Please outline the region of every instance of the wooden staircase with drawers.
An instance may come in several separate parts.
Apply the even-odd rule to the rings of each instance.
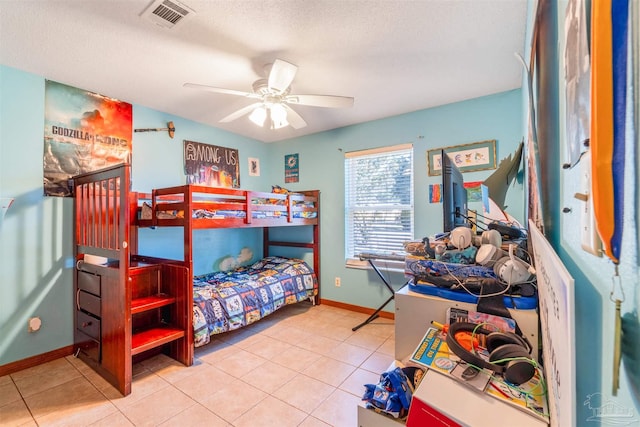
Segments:
[[[188,366],[193,363],[193,348],[188,339],[188,331],[191,326],[191,292],[189,268],[181,261],[136,255],[137,247],[137,231],[135,224],[137,205],[135,194],[129,191],[130,165],[122,165],[74,177],[75,203],[75,254],[76,264],[74,280],[75,294],[75,321],[74,344],[76,355],[84,361],[118,389],[125,396],[131,392],[132,366],[134,362],[162,352]]]

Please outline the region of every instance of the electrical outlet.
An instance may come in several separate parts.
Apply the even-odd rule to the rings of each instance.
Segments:
[[[340,287],[341,285],[341,278],[339,277],[335,277],[335,285],[336,287]]]

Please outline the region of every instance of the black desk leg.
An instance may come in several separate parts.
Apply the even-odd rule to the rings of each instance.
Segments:
[[[391,293],[391,296],[377,309],[372,313],[370,317],[360,324],[352,328],[352,331],[355,331],[369,323],[379,317],[379,314],[382,309],[393,300],[395,296],[395,292],[394,290],[371,259],[368,260],[369,263],[380,278],[384,284]]]

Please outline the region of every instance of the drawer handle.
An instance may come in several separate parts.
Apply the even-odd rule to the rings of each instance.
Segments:
[[[82,323],[82,327],[85,328],[92,325],[93,322],[91,321],[86,321]]]
[[[80,305],[79,301],[80,289],[77,289],[76,294],[76,302],[77,310],[80,310]]]

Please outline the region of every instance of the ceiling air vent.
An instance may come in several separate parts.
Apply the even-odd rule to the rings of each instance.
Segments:
[[[181,2],[174,0],[154,0],[142,13],[140,16],[150,20],[156,24],[165,28],[173,28],[183,23],[187,17],[195,15],[195,11]]]

